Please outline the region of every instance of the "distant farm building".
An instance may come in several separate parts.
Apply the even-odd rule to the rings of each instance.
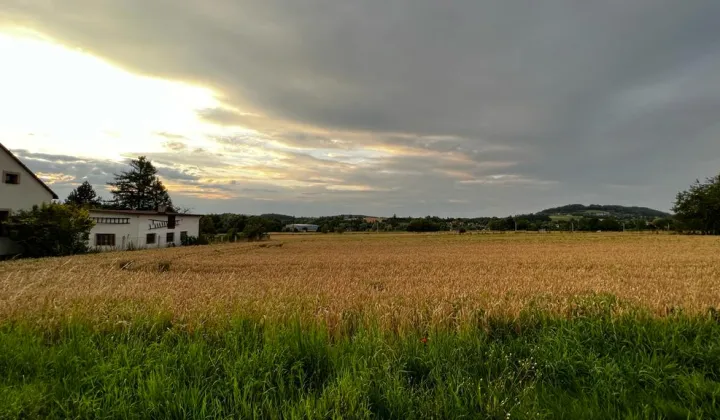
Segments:
[[[308,224],[291,224],[286,226],[286,230],[288,231],[295,232],[295,231],[302,232],[316,232],[320,229],[318,225]]]

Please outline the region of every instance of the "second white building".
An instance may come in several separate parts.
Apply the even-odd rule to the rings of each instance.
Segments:
[[[89,212],[95,223],[90,236],[90,248],[105,250],[123,250],[137,248],[146,248],[176,246],[181,246],[185,237],[198,237],[201,215],[191,214],[168,213],[155,211],[94,209]]]

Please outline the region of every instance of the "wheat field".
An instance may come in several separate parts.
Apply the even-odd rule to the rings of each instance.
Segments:
[[[99,321],[116,322],[141,314],[165,314],[179,321],[207,321],[237,314],[265,319],[311,318],[334,326],[349,317],[370,317],[387,326],[458,323],[482,314],[515,316],[531,304],[558,313],[569,313],[585,295],[604,294],[615,296],[622,305],[640,306],[659,316],[680,309],[688,313],[699,313],[720,305],[720,242],[719,238],[641,234],[507,234],[479,235],[413,234],[275,235],[270,241],[128,252],[118,252],[39,260],[0,262],[0,320],[33,319],[53,320],[78,315]]]
[[[274,235],[271,241],[112,253],[0,263],[0,418],[282,418],[295,419],[362,418],[502,418],[507,419],[720,418],[720,312],[719,238],[640,234],[506,234],[327,234]]]

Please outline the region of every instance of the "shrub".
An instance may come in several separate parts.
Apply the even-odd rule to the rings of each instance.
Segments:
[[[436,232],[440,230],[440,226],[432,221],[425,219],[413,219],[407,227],[407,232]]]
[[[52,203],[39,206],[34,206],[32,210],[18,212],[10,217],[6,227],[9,238],[18,244],[23,248],[22,256],[33,258],[79,254],[88,252],[88,243],[90,231],[94,223],[90,217],[87,209],[70,205]]]
[[[251,219],[246,225],[243,232],[244,237],[249,241],[260,240],[266,236],[266,232],[265,227],[261,222],[257,220]]]
[[[198,237],[194,236],[186,236],[181,239],[181,246],[189,246],[208,245],[209,241],[208,236],[202,234]]]

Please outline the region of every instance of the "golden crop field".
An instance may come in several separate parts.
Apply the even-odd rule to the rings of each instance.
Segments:
[[[0,319],[58,319],[76,314],[114,323],[134,315],[164,313],[180,321],[213,320],[234,313],[276,319],[298,318],[319,320],[333,325],[351,316],[370,316],[389,326],[423,322],[439,324],[461,321],[482,314],[516,315],[529,304],[537,304],[561,314],[571,310],[578,297],[599,293],[614,295],[622,302],[644,306],[660,316],[672,308],[695,314],[720,305],[720,239],[712,237],[636,234],[505,234],[480,235],[413,234],[274,235],[271,241],[98,254],[50,259],[0,262]]]

